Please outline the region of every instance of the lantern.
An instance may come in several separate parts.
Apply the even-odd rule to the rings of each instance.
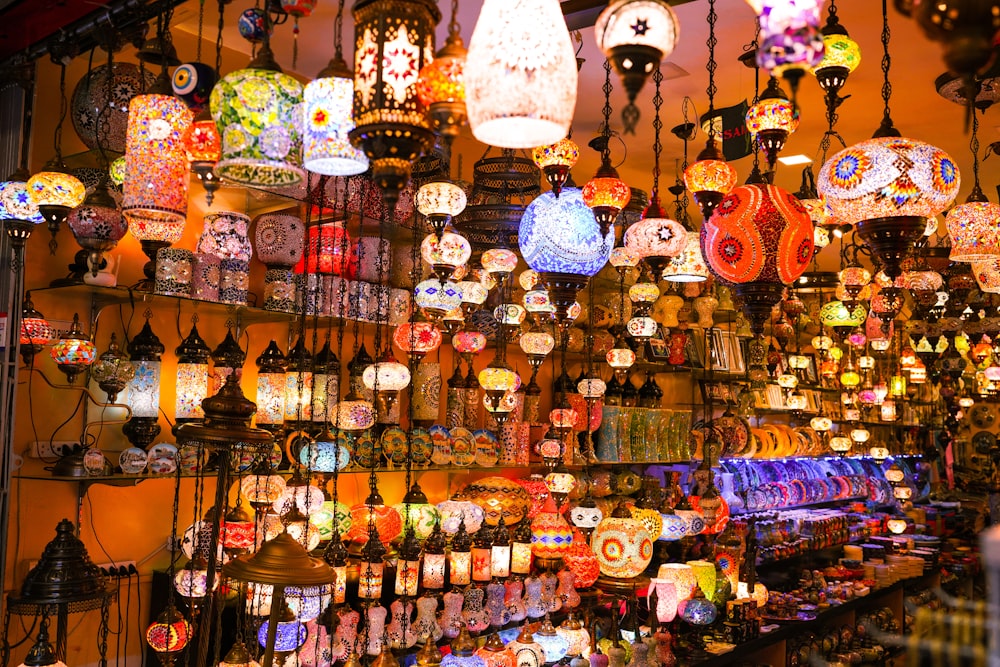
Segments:
[[[417,93],[421,102],[426,109],[434,129],[449,142],[455,138],[467,119],[465,100],[464,70],[468,53],[459,32],[458,24],[453,18],[445,44],[434,56],[433,60],[420,70],[417,82]]]
[[[123,427],[123,432],[134,446],[144,448],[149,445],[160,431],[158,423],[160,392],[161,358],[165,348],[159,339],[152,330],[147,319],[141,331],[129,342],[128,351],[135,371],[129,386],[128,402],[132,415]]]
[[[592,210],[601,232],[602,236],[607,234],[616,220],[620,212],[629,202],[631,195],[631,191],[627,184],[623,182],[610,162],[609,152],[605,151],[603,155],[601,165],[593,178],[585,184],[581,192],[584,203]]]
[[[338,53],[318,75],[316,79],[305,86],[303,93],[303,166],[311,172],[329,176],[351,176],[364,173],[369,165],[368,158],[351,144],[349,134],[355,126],[352,114],[354,90],[354,76],[343,59]]]
[[[727,163],[721,151],[710,136],[705,148],[698,155],[695,161],[684,171],[683,178],[685,186],[699,205],[704,217],[708,219],[724,196],[737,185],[737,174],[735,169]]]
[[[47,223],[49,228],[54,234],[72,209],[82,204],[86,196],[86,189],[81,181],[64,170],[56,170],[58,165],[46,165],[46,170],[32,175],[26,184],[29,197]]]
[[[214,120],[207,118],[202,119],[200,114],[198,119],[194,120],[187,128],[181,140],[191,171],[196,175],[206,192],[206,204],[211,207],[214,197],[214,193],[221,185],[213,169],[221,156],[221,137]],[[122,162],[122,172],[120,186],[124,181],[124,156]],[[112,181],[115,181],[114,168],[116,163],[112,163]]]
[[[652,559],[652,538],[641,522],[633,518],[630,510],[623,505],[619,505],[610,517],[605,517],[595,530],[591,539],[591,546],[597,557],[602,575],[618,580],[629,580],[640,576]]]
[[[19,343],[22,356],[25,361],[26,365],[30,365],[35,354],[41,351],[44,346],[53,344],[58,338],[57,332],[39,311],[35,310],[28,292],[22,305]]]
[[[306,348],[304,337],[300,336],[298,340],[288,352],[285,376],[284,420],[290,422],[312,422],[313,365],[313,357]]]
[[[458,215],[465,209],[467,202],[465,191],[457,185],[448,181],[434,181],[423,185],[417,190],[416,205],[419,212],[425,216],[438,238],[441,239],[444,230],[454,217]],[[457,264],[464,264],[469,258],[465,257],[463,261]]]
[[[421,256],[432,268],[439,279],[446,280],[452,277],[471,257],[472,249],[467,239],[461,235],[449,232],[445,232],[439,235],[428,233],[421,245]]]
[[[71,210],[66,220],[78,244],[88,252],[87,262],[93,276],[97,275],[103,262],[103,253],[114,248],[128,230],[128,224],[105,186],[102,182],[84,201],[81,205]]]
[[[551,495],[546,500],[542,509],[531,522],[532,543],[532,552],[537,559],[552,560],[560,558],[568,549],[573,540],[573,532],[571,527],[566,521],[558,510]]]
[[[412,358],[419,360],[429,353],[439,348],[442,341],[441,332],[435,324],[430,322],[406,322],[397,327],[393,335],[393,341],[398,347]]]
[[[850,73],[854,71],[860,63],[861,59],[860,47],[848,34],[847,30],[839,24],[839,20],[836,13],[830,12],[826,23],[822,29],[824,47],[822,60],[810,71],[816,77],[818,84],[829,94],[836,95],[845,83]]]
[[[194,421],[205,417],[200,403],[208,396],[209,358],[211,351],[198,332],[196,325],[193,325],[189,334],[174,351],[177,356],[175,418],[176,422]]]
[[[773,169],[776,163],[778,154],[783,149],[788,136],[798,128],[798,111],[778,84],[777,79],[772,76],[766,88],[760,95],[757,102],[748,109],[746,116],[746,127],[761,148],[765,153],[769,166]]]
[[[790,284],[804,272],[813,256],[812,223],[804,208],[791,193],[771,185],[744,185],[733,189],[720,203],[702,229],[703,250],[713,273],[723,280],[734,284],[734,288],[744,301],[743,307],[756,334],[762,334],[764,323],[769,319],[772,307],[780,300],[784,286]]]
[[[963,204],[956,206],[949,211],[945,218],[951,243],[950,259],[954,261],[971,262],[983,262],[996,260],[1000,253],[1000,233],[996,230],[1000,224],[1000,205],[990,202],[977,186]]]
[[[681,224],[667,217],[654,193],[650,203],[644,211],[643,218],[629,227],[624,233],[624,246],[635,253],[638,257],[647,261],[651,266],[656,276],[662,274],[669,260],[683,252],[688,242],[687,232]]]
[[[15,237],[26,241],[29,236],[34,225],[44,223],[44,218],[29,194],[26,182],[12,179],[0,183],[0,224],[5,225],[10,233]],[[13,231],[16,227],[17,231]]]
[[[272,340],[256,360],[258,370],[256,400],[257,407],[256,418],[257,427],[272,431],[281,430],[284,421],[287,359],[278,347],[276,341]]]
[[[148,645],[160,656],[175,655],[184,649],[191,639],[192,627],[185,617],[171,605],[158,615],[156,621],[147,628],[145,637]]]
[[[706,261],[703,258],[700,241],[700,233],[688,230],[685,235],[686,239],[684,249],[678,254],[672,257],[662,270],[661,277],[670,282],[703,282],[710,276]]]
[[[761,42],[756,51],[756,61],[759,67],[767,71],[773,76],[783,76],[791,81],[794,87],[803,74],[822,61],[824,50],[824,43],[819,27],[819,12],[821,3],[817,0],[800,0],[791,3],[780,0],[747,0],[758,15],[761,33]]]
[[[372,179],[381,187],[386,204],[392,208],[409,180],[412,162],[432,145],[434,136],[417,94],[418,75],[425,64],[431,61],[434,50],[434,29],[440,18],[436,3],[430,0],[363,0],[353,5],[352,12],[355,24],[354,129],[350,132],[351,143],[364,151],[371,163]]]
[[[554,194],[558,197],[569,175],[570,171],[579,159],[579,146],[568,137],[551,144],[535,147],[532,152],[533,161],[542,171],[550,185]]]
[[[473,135],[481,142],[499,147],[528,149],[557,142],[568,134],[575,108],[578,78],[576,58],[558,0],[530,0],[513,4],[505,0],[486,0],[483,4],[470,44],[465,69],[466,106]]]

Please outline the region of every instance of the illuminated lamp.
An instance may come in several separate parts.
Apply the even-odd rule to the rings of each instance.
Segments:
[[[712,272],[721,279],[734,285],[734,291],[742,298],[744,310],[756,335],[761,335],[774,307],[781,299],[785,286],[794,282],[806,269],[813,256],[812,223],[804,208],[793,195],[777,187],[768,185],[745,185],[734,188],[726,195],[702,228],[702,247]]]
[[[774,170],[778,155],[784,147],[789,135],[798,128],[798,111],[778,84],[778,79],[772,76],[766,88],[759,96],[758,101],[748,109],[745,120],[747,129],[752,135],[760,148],[764,151],[769,167]]]
[[[103,253],[116,247],[118,242],[129,230],[128,224],[108,190],[103,180],[92,193],[87,196],[83,203],[70,211],[65,219],[79,245],[88,252],[87,262],[93,277],[97,275],[103,263]]]
[[[480,386],[485,392],[484,401],[487,407],[502,426],[508,414],[500,408],[506,394],[514,392],[519,388],[521,383],[518,374],[507,365],[505,361],[495,359],[491,364],[479,372],[477,377]]]
[[[483,4],[470,44],[465,69],[466,102],[472,134],[481,142],[503,148],[528,149],[557,142],[568,134],[576,105],[578,76],[576,56],[557,0],[532,0],[513,5],[505,0],[486,0]]]
[[[623,112],[626,133],[634,133],[638,112],[633,103],[651,73],[658,68],[661,61],[673,52],[679,38],[679,22],[675,13],[665,0],[616,0],[608,5],[597,18],[594,29],[597,45],[621,78],[630,103]]]
[[[664,563],[659,566],[657,575],[657,579],[663,580],[674,585],[679,606],[691,599],[698,584],[696,576],[691,566],[684,563]]]
[[[409,368],[392,357],[390,351],[385,358],[365,368],[362,378],[365,387],[369,390],[375,392],[376,398],[383,404],[379,414],[383,417],[388,417],[399,392],[410,384],[411,376]]]
[[[225,656],[219,663],[218,667],[260,667],[260,664],[252,658],[246,646],[241,639],[237,639]]]
[[[612,349],[607,352],[606,357],[606,361],[615,373],[616,378],[621,382],[627,379],[628,375],[628,371],[636,361],[636,354],[627,344],[622,336],[618,336]]]
[[[278,347],[276,341],[271,340],[256,361],[258,371],[257,378],[256,401],[257,408],[256,417],[256,426],[273,432],[281,430],[283,426],[286,392],[286,379],[287,359]]]
[[[14,243],[23,243],[27,241],[35,225],[40,224],[45,221],[37,206],[30,196],[26,182],[12,178],[0,183],[0,223],[6,228]]]
[[[886,528],[893,534],[898,535],[904,533],[909,525],[906,519],[898,518],[891,518],[886,521]]]
[[[690,231],[686,233],[686,241],[684,249],[677,255],[671,258],[663,269],[661,277],[670,282],[702,282],[707,280],[709,276],[709,271],[702,253],[699,232]]]
[[[412,526],[407,526],[403,539],[399,546],[394,589],[394,595],[415,597],[418,590],[418,585],[421,568],[420,560],[421,554],[421,547]]]
[[[990,293],[1000,293],[1000,262],[995,257],[989,260],[980,262],[973,262],[971,265],[972,271],[981,290]]]
[[[439,235],[433,233],[426,236],[421,244],[421,257],[431,266],[439,280],[450,280],[457,272],[471,257],[471,245],[465,237],[451,232],[444,232]]]
[[[30,293],[26,293],[22,306],[19,343],[22,357],[26,365],[30,366],[34,355],[41,351],[44,346],[53,344],[58,338],[57,332],[39,311],[35,310],[30,297]]]
[[[860,46],[849,36],[847,31],[839,22],[837,14],[831,10],[826,23],[821,30],[824,45],[823,56],[822,60],[810,70],[823,90],[827,92],[827,96],[836,96],[845,83],[848,77],[858,66],[861,60]]]
[[[484,645],[475,651],[475,655],[481,658],[485,663],[486,667],[518,667],[518,660],[514,653],[504,645],[498,633],[494,632],[488,636]]]
[[[609,517],[605,517],[595,529],[591,539],[591,546],[597,557],[602,576],[598,581],[598,586],[603,589],[614,590],[621,586],[627,586],[629,590],[641,587],[643,572],[652,559],[652,538],[640,521],[632,517],[631,511],[623,504],[619,504]]]
[[[441,659],[440,667],[487,667],[485,660],[476,653],[476,642],[469,634],[466,624],[462,623],[458,635],[451,643],[451,652]]]
[[[58,161],[54,160],[46,164],[42,171],[31,176],[26,183],[27,190],[32,203],[37,207],[39,213],[45,220],[49,229],[54,237],[72,209],[82,204],[86,196],[86,188],[80,180],[68,173],[68,169]]]
[[[819,13],[821,3],[817,0],[800,0],[794,3],[788,3],[781,0],[747,0],[758,16],[760,27],[760,43],[756,50],[756,61],[759,67],[774,76],[781,76],[790,82],[793,92],[802,76],[821,62],[824,54],[824,42],[819,27]]]
[[[146,629],[145,637],[148,645],[157,655],[163,664],[172,664],[174,656],[184,650],[190,641],[192,634],[192,627],[188,620],[170,603],[157,617],[155,621]]]
[[[915,364],[908,369],[909,373],[909,382],[914,385],[926,383],[927,377],[927,370],[925,365],[922,361],[918,359]],[[987,378],[989,375],[987,372]]]
[[[351,176],[364,173],[368,169],[369,161],[365,154],[351,144],[349,134],[355,127],[352,111],[354,94],[354,76],[341,54],[339,37],[336,41],[337,51],[325,68],[318,73],[317,78],[306,85],[303,94],[302,116],[303,128],[303,166],[310,172],[330,176]]]
[[[850,430],[850,437],[852,441],[859,444],[863,444],[869,440],[871,435],[867,428],[863,426],[859,426]]]
[[[906,485],[901,485],[893,487],[893,495],[895,499],[905,501],[911,499],[913,494],[913,490],[910,486]]]
[[[866,243],[891,280],[901,275],[901,262],[910,255],[926,228],[926,218],[938,215],[951,203],[958,191],[960,180],[958,168],[950,156],[929,144],[899,137],[883,137],[864,141],[840,151],[824,164],[819,175],[817,187],[825,196],[835,216],[856,225],[856,233]]]
[[[94,363],[96,356],[96,347],[82,330],[78,315],[74,314],[73,320],[69,331],[61,335],[58,341],[52,346],[50,353],[57,366],[67,376],[67,382],[72,384],[78,375]]]
[[[541,365],[554,348],[555,344],[555,339],[551,334],[536,327],[522,334],[518,341],[520,347],[527,357],[529,365],[532,369],[532,375],[529,384],[534,380]]]
[[[951,243],[950,261],[971,262],[995,261],[1000,254],[1000,233],[997,228],[1000,224],[1000,205],[990,202],[977,183],[963,204],[958,205],[949,210],[945,218]]]
[[[555,663],[563,659],[567,654],[570,647],[570,643],[565,637],[558,633],[556,629],[552,624],[549,615],[546,614],[539,628],[531,637],[542,647],[545,659],[545,663]]]
[[[752,599],[757,603],[758,609],[763,609],[768,601],[769,593],[765,585],[759,582],[755,583],[752,594],[749,590],[749,586],[747,582],[738,582],[737,589],[736,599]]]
[[[420,70],[416,85],[417,93],[422,104],[426,109],[433,128],[437,132],[448,142],[453,141],[467,120],[465,81],[464,71],[468,52],[460,35],[460,28],[454,16],[449,24],[449,32],[444,46],[435,54],[433,59]]]
[[[573,540],[573,529],[559,511],[552,496],[548,495],[540,512],[531,520],[531,550],[537,562],[550,563],[561,558],[568,550]]]
[[[620,212],[628,203],[631,196],[631,190],[620,178],[617,171],[610,163],[610,152],[606,149],[602,154],[602,162],[594,177],[583,186],[582,193],[583,202],[593,211],[594,217],[597,222],[602,236],[607,234],[615,222]]]
[[[569,138],[566,137],[553,144],[538,146],[533,149],[532,155],[535,165],[541,169],[551,187],[554,194],[558,197],[569,175],[570,171],[579,159],[579,146]]]
[[[372,179],[380,186],[387,208],[392,209],[409,179],[413,161],[432,146],[434,135],[418,95],[418,76],[423,67],[432,60],[434,49],[434,29],[441,17],[435,2],[428,0],[363,0],[352,7],[355,29],[354,103],[353,114],[356,127],[350,133],[351,143],[364,151],[371,163]]]
[[[890,456],[887,447],[877,445],[870,448],[869,454],[876,463],[882,463]]]
[[[849,452],[852,446],[852,442],[851,439],[845,436],[838,435],[830,439],[830,447],[832,451],[842,456]]]
[[[201,419],[205,416],[200,403],[208,396],[209,381],[209,367],[208,362],[211,351],[197,330],[197,326],[193,325],[191,331],[175,350],[177,357],[176,382],[175,421],[180,423]]]
[[[640,220],[629,226],[624,235],[624,246],[634,252],[652,268],[654,277],[658,279],[663,273],[669,261],[683,252],[688,242],[688,235],[683,225],[667,217],[660,204],[655,191]]]
[[[519,634],[517,638],[507,644],[507,647],[516,655],[518,662],[518,667],[543,667],[546,662],[546,655],[542,646],[532,638],[531,624],[526,622],[522,626]]]
[[[417,321],[413,322],[405,322],[397,327],[393,335],[393,342],[412,359],[420,360],[429,353],[439,348],[442,341],[442,334],[436,325],[430,322]]]
[[[195,174],[205,191],[206,195],[206,205],[211,206],[214,199],[214,193],[222,186],[214,171],[215,165],[221,157],[221,136],[215,123],[210,117],[204,118],[200,115],[188,125],[182,136],[181,141],[191,172]],[[124,156],[122,166],[122,185],[124,182]],[[112,172],[112,183],[116,179]],[[112,171],[116,164],[112,163]]]
[[[893,463],[885,472],[885,476],[886,480],[893,484],[900,484],[905,478],[905,473],[899,466],[897,463]]]
[[[458,215],[466,208],[467,198],[464,190],[456,184],[446,181],[433,181],[423,185],[417,190],[416,199],[416,205],[419,212],[425,216],[436,236],[440,240],[445,229],[454,217]],[[468,258],[463,261],[458,264],[463,264]]]
[[[715,209],[729,191],[736,186],[738,179],[736,170],[726,162],[721,150],[710,136],[706,146],[691,165],[684,171],[683,178],[685,186],[698,204],[706,220],[711,217]]]
[[[417,284],[414,290],[414,302],[428,318],[434,320],[441,319],[444,315],[452,310],[461,306],[462,302],[462,292],[455,283],[447,280],[440,280],[436,278],[430,278]]]
[[[485,272],[491,276],[496,275],[496,279],[503,280],[515,270],[518,260],[517,254],[511,250],[506,248],[491,248],[483,253],[480,260],[482,266]],[[487,289],[492,288],[489,285]]]
[[[463,586],[471,583],[472,560],[471,552],[472,540],[466,529],[463,516],[459,522],[458,528],[453,537],[449,554],[449,581],[454,586]]]

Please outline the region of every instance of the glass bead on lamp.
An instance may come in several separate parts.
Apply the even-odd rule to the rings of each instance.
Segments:
[[[608,5],[597,18],[594,29],[597,45],[621,78],[629,100],[629,106],[634,107],[634,101],[649,75],[658,68],[661,61],[673,52],[679,38],[679,22],[675,13],[665,0],[616,0]],[[625,133],[634,132],[634,124],[626,121]]]
[[[412,162],[432,145],[434,136],[418,95],[418,78],[422,67],[434,58],[434,29],[441,17],[436,3],[429,0],[364,0],[355,4],[352,9],[355,26],[354,102],[353,113],[356,126],[350,133],[352,143],[364,151],[371,163],[372,178],[382,190],[384,201],[392,208],[409,180]]]
[[[352,114],[354,91],[354,76],[338,52],[316,78],[306,85],[303,94],[303,167],[314,173],[330,176],[351,176],[363,173],[368,169],[369,161],[362,151],[355,148],[350,142],[349,133],[355,126]]]
[[[464,71],[468,52],[459,32],[459,26],[453,15],[445,45],[435,54],[433,59],[420,70],[417,82],[417,93],[421,102],[426,109],[433,127],[448,142],[453,140],[467,120],[465,97]]]
[[[133,236],[138,240],[149,261],[144,269],[147,283],[155,278],[156,251],[180,241],[186,223],[189,176],[189,165],[183,139],[192,122],[192,113],[183,102],[173,95],[152,93],[134,96],[129,104],[126,144],[125,180],[123,186],[122,210]]]
[[[161,360],[165,347],[153,331],[147,319],[141,331],[129,341],[128,351],[134,370],[134,374],[129,386],[128,402],[132,415],[123,427],[123,432],[132,445],[144,449],[149,445],[160,431],[158,423],[160,394]]]
[[[191,331],[175,350],[177,357],[175,419],[176,423],[202,419],[204,415],[201,405],[202,400],[208,396],[209,380],[209,367],[208,362],[211,351],[197,330],[197,326],[193,325]]]
[[[532,157],[535,165],[541,169],[551,187],[554,194],[557,198],[568,178],[570,170],[575,166],[579,158],[579,146],[569,138],[565,137],[557,142],[550,144],[535,147],[532,152]]]
[[[578,77],[576,59],[568,31],[557,0],[532,0],[512,4],[504,0],[486,0],[483,4],[470,43],[465,69],[466,105],[473,135],[481,142],[503,148],[528,149],[557,142],[568,134],[576,103]]]

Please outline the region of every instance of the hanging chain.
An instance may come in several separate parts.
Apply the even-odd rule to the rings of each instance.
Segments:
[[[836,23],[837,11],[836,0],[831,0],[830,5],[828,11],[829,16],[832,17],[831,23]]]
[[[709,106],[707,115],[710,117],[714,111],[714,99],[717,89],[715,82],[715,73],[717,68],[717,64],[715,58],[715,48],[718,42],[715,33],[715,27],[718,16],[715,10],[715,0],[709,0],[709,12],[707,18],[709,29],[709,35],[706,42],[709,52],[709,57],[706,65],[706,69],[708,73],[708,86],[706,90],[708,96]],[[710,124],[710,136],[714,141],[714,124]]]
[[[662,72],[658,63],[652,75],[653,80],[655,84],[655,93],[653,98],[654,110],[654,118],[653,122],[654,134],[654,142],[653,146],[654,154],[653,183],[652,192],[654,196],[658,195],[659,189],[659,180],[661,172],[660,165],[660,159],[662,151],[661,132],[663,124],[660,116],[660,112],[663,101],[661,93],[661,85],[663,78]]]
[[[196,51],[196,61],[201,62],[204,20],[205,4],[207,0],[199,0],[198,29]]]
[[[58,162],[62,163],[61,144],[63,124],[68,113],[68,101],[66,95],[66,66],[64,62],[60,62],[60,77],[59,81],[60,103],[60,113],[59,120],[55,129],[54,138],[55,157]],[[113,74],[109,70],[109,77]]]
[[[343,17],[345,1],[343,0],[339,0],[338,4],[338,8],[335,20],[334,33],[335,57],[336,60],[343,60]]]
[[[889,77],[891,62],[889,51],[890,30],[889,25],[887,5],[887,0],[882,0],[882,12],[883,26],[881,36],[881,41],[883,48],[883,56],[881,62],[881,68],[883,75],[883,82],[881,93],[884,104],[883,124],[891,125],[890,100],[892,92],[892,88]]]
[[[603,65],[605,72],[605,80],[602,87],[604,95],[604,105],[602,109],[603,121],[601,129],[601,134],[605,141],[602,151],[602,159],[606,160],[610,159],[610,139],[612,135],[610,124],[611,107],[610,102],[610,96],[612,89],[610,74],[611,72],[611,64],[606,58]]]
[[[458,0],[452,0],[451,7],[451,16],[448,28],[450,35],[457,35],[460,33],[461,27],[457,20],[458,4]]]
[[[225,0],[219,0],[218,5],[218,11],[217,34],[215,46],[215,62],[216,74],[221,76],[222,46],[222,41],[224,25],[224,14]]]
[[[981,189],[979,173],[980,173],[980,162],[979,157],[980,145],[978,137],[979,122],[977,113],[973,109],[972,118],[972,131],[970,141],[970,147],[973,157],[973,163],[974,185],[973,192],[977,192]]]

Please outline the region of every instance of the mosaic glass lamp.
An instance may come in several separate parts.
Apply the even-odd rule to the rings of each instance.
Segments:
[[[542,171],[550,185],[554,194],[558,197],[569,176],[570,171],[579,159],[579,146],[567,137],[554,143],[535,147],[532,152],[533,161]]]
[[[128,224],[117,204],[107,189],[106,184],[102,181],[81,205],[71,210],[65,219],[77,242],[87,253],[87,262],[92,275],[96,276],[104,262],[103,256],[104,252],[113,249],[129,229]]]
[[[146,448],[160,432],[158,421],[162,364],[161,357],[166,348],[153,331],[147,319],[141,331],[129,341],[128,348],[129,357],[135,372],[129,385],[128,404],[133,414],[123,427],[123,432],[133,446]]]
[[[849,76],[859,65],[861,61],[861,52],[858,43],[850,37],[847,31],[839,22],[837,14],[831,11],[822,30],[824,46],[823,58],[811,71],[819,84],[828,95],[836,95],[844,85]]]
[[[467,120],[465,101],[465,83],[464,71],[468,52],[459,32],[459,26],[453,15],[449,28],[449,32],[445,44],[434,56],[433,60],[420,70],[417,85],[417,93],[429,117],[434,130],[448,142],[453,140]]]
[[[318,75],[316,79],[305,86],[303,94],[303,167],[314,173],[330,176],[350,176],[363,173],[368,169],[369,161],[366,155],[351,144],[349,134],[355,127],[353,116],[354,76],[343,59],[338,53]]]
[[[211,206],[214,199],[214,193],[222,186],[214,171],[215,165],[221,157],[221,137],[215,122],[208,114],[207,110],[203,110],[201,114],[189,125],[182,138],[182,144],[192,173],[196,175],[205,190],[206,196],[206,205]],[[121,176],[122,180],[120,184],[124,182],[124,164]],[[114,174],[112,170],[112,180],[115,180]],[[115,163],[111,163],[113,171]]]
[[[670,282],[703,282],[707,280],[710,274],[701,249],[700,236],[698,232],[688,231],[686,235],[686,241],[684,249],[677,255],[671,258],[669,262],[665,265],[661,274],[663,279]]]
[[[771,77],[767,87],[760,95],[758,101],[748,109],[746,116],[746,126],[759,146],[764,151],[769,167],[774,170],[778,155],[784,147],[789,135],[797,129],[799,121],[797,109],[778,84],[777,78]]]
[[[736,186],[738,177],[735,169],[726,162],[724,156],[712,137],[710,137],[704,149],[697,155],[696,160],[684,171],[683,178],[685,186],[698,204],[704,217],[708,219],[724,196]]]
[[[72,384],[78,375],[94,363],[96,356],[96,348],[87,335],[83,332],[78,315],[74,314],[73,320],[70,330],[60,336],[59,340],[52,346],[50,353],[57,366],[67,376],[67,382]]]

